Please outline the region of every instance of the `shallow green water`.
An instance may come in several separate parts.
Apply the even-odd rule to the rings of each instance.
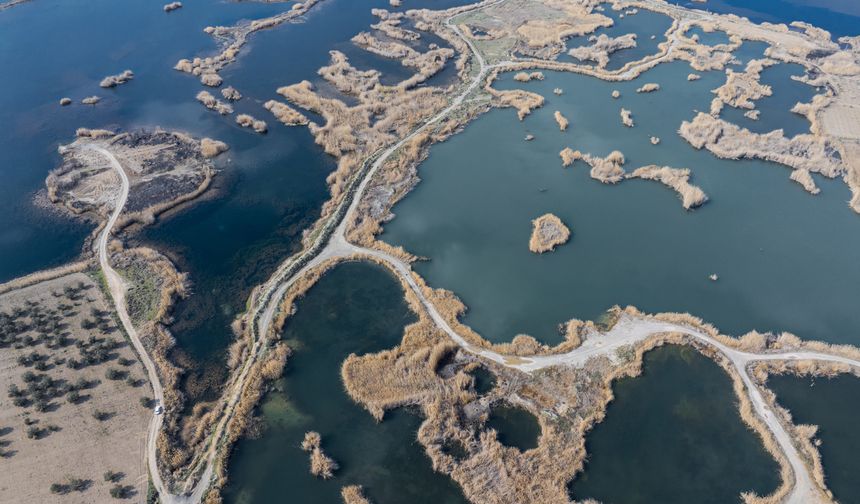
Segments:
[[[537,418],[529,412],[521,408],[505,404],[500,404],[492,408],[486,424],[487,428],[496,430],[498,434],[498,439],[503,445],[514,447],[524,451],[537,447],[541,431]]]
[[[562,340],[556,326],[572,317],[594,319],[614,304],[637,306],[649,312],[672,311],[690,312],[735,335],[752,329],[793,331],[805,338],[860,343],[860,312],[855,308],[860,269],[856,268],[856,250],[860,250],[860,218],[845,205],[850,193],[841,181],[818,180],[823,192],[814,198],[789,179],[789,168],[764,162],[720,160],[687,144],[676,132],[681,122],[710,107],[711,91],[725,81],[722,72],[704,73],[700,81],[688,82],[689,65],[679,62],[657,66],[633,82],[607,83],[581,75],[546,73],[547,79],[522,85],[503,75],[498,87],[527,89],[544,95],[547,103],[520,123],[512,110],[493,110],[466,127],[464,132],[431,149],[429,158],[419,167],[420,184],[394,208],[395,217],[381,238],[431,260],[415,266],[432,286],[453,290],[469,306],[464,321],[492,341],[507,341],[522,332],[549,343]],[[628,171],[650,163],[692,169],[692,182],[702,187],[712,201],[695,211],[685,212],[674,192],[654,181],[628,180],[612,187],[591,179],[583,162],[564,170],[557,153],[567,146],[603,157],[616,148],[625,154]],[[531,220],[548,211],[558,215],[572,229],[572,240],[552,253],[535,256],[527,248]],[[767,107],[789,108],[795,103],[777,88]],[[619,108],[631,109],[637,126],[628,129],[620,123]],[[567,132],[560,132],[551,115],[558,109],[571,121]],[[634,93],[644,82],[660,83],[661,91],[647,94]],[[761,45],[749,44],[745,54],[760,52]],[[651,135],[662,138],[659,146],[649,144]],[[614,88],[623,94],[618,101],[609,96]],[[711,272],[720,275],[718,283],[707,280]],[[528,132],[536,137],[531,143],[522,140]],[[555,86],[565,90],[562,96],[552,94]],[[773,123],[765,111],[760,121]]]
[[[420,417],[403,410],[391,411],[380,424],[347,396],[340,380],[340,364],[351,353],[363,354],[390,348],[399,343],[405,326],[416,319],[404,301],[399,283],[385,270],[378,266],[364,263],[348,263],[337,267],[322,278],[298,304],[298,312],[288,322],[283,337],[298,348],[289,360],[280,391],[269,394],[261,410],[269,427],[261,439],[240,441],[230,462],[230,485],[226,493],[226,503],[258,503],[281,502],[286,495],[295,503],[338,503],[341,485],[364,484],[367,497],[377,504],[416,503],[465,503],[457,486],[445,476],[432,471],[430,460],[415,439]],[[299,448],[304,432],[314,429],[321,434],[323,450],[341,465],[334,479],[324,482],[308,473],[308,455]]]
[[[796,424],[811,424],[820,426],[816,437],[823,443],[818,448],[821,455],[828,487],[840,503],[847,504],[860,502],[860,482],[857,478],[857,454],[860,450],[860,431],[856,422],[860,414],[860,406],[855,399],[860,396],[860,379],[850,375],[841,375],[833,379],[815,378],[803,378],[788,375],[769,377],[768,387],[776,393],[778,402],[790,411]]]
[[[714,363],[689,347],[668,346],[652,351],[645,355],[643,373],[640,377],[620,379],[613,387],[615,399],[608,407],[605,421],[595,427],[585,438],[588,457],[584,472],[571,483],[572,496],[577,499],[594,498],[606,504],[665,503],[720,503],[739,502],[740,492],[754,491],[761,495],[768,494],[779,485],[779,467],[762,446],[760,439],[740,420],[730,378]]]

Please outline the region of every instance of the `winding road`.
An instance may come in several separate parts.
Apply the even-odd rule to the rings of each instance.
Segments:
[[[284,262],[256,295],[249,312],[254,341],[248,358],[227,384],[224,413],[210,437],[206,450],[196,459],[195,472],[201,476],[185,481],[185,491],[178,495],[172,493],[162,480],[158,466],[156,439],[162,424],[162,416],[154,414],[149,426],[147,444],[147,460],[153,484],[163,504],[198,504],[210,486],[217,461],[218,450],[253,365],[265,354],[267,337],[282,300],[290,288],[307,273],[331,260],[364,256],[384,264],[412,290],[434,323],[462,348],[483,358],[526,372],[561,365],[581,365],[590,358],[603,355],[613,357],[620,347],[640,342],[655,334],[673,332],[686,334],[718,350],[730,361],[742,378],[756,414],[771,431],[793,470],[795,482],[784,502],[792,504],[827,502],[786,430],[750,377],[747,366],[754,361],[808,359],[840,363],[860,367],[860,362],[820,352],[748,353],[729,347],[693,327],[626,315],[609,331],[591,336],[577,349],[558,355],[513,358],[471,344],[455,331],[426,296],[413,276],[410,265],[387,253],[354,245],[346,240],[347,225],[356,213],[370,180],[391,155],[416,135],[448,116],[478,87],[490,69],[507,63],[488,65],[471,40],[463,35],[451,22],[455,14],[444,22],[469,46],[479,71],[448,106],[405,137],[379,154],[358,182],[355,191],[340,204],[347,209],[334,214],[339,220],[332,232],[319,234],[314,242],[304,251]],[[109,264],[107,246],[112,231],[125,205],[129,190],[128,179],[120,163],[109,151],[101,147],[90,145],[81,147],[94,150],[108,159],[120,178],[121,188],[112,213],[98,239],[99,262],[121,322],[147,370],[156,401],[163,405],[163,393],[156,369],[142,344],[126,310],[125,297],[126,287],[121,277]],[[481,9],[505,0],[475,6]]]

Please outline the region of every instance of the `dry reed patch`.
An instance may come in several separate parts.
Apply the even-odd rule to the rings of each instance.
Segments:
[[[229,150],[229,146],[225,143],[221,141],[208,138],[201,139],[200,148],[201,154],[206,158],[213,158],[226,151]]]
[[[558,217],[548,212],[532,221],[532,231],[529,243],[529,250],[534,253],[541,254],[548,251],[552,251],[558,246],[567,242],[570,236],[570,230]]]
[[[649,93],[657,91],[660,89],[660,85],[656,83],[647,83],[642,86],[636,89],[636,93]]]
[[[568,119],[559,111],[554,111],[554,118],[557,123],[559,127],[560,131],[564,131],[568,128],[569,123]]]
[[[622,181],[624,177],[625,173],[622,167],[625,161],[624,154],[616,150],[604,158],[585,153],[582,158],[585,162],[591,166],[590,176],[596,180],[605,183],[614,184]]]
[[[631,111],[625,108],[621,108],[620,113],[621,120],[623,125],[627,127],[633,127],[634,123]]]
[[[782,129],[765,134],[756,134],[705,113],[699,113],[691,122],[684,121],[679,129],[680,135],[696,149],[705,148],[718,157],[728,159],[758,159],[780,163],[796,170],[801,169],[831,178],[844,175],[846,171],[845,167],[828,139],[810,134],[802,134],[789,138],[783,136]]]
[[[605,34],[589,37],[590,45],[573,48],[568,51],[568,55],[582,61],[591,61],[595,63],[599,69],[605,68],[609,61],[611,54],[619,50],[636,47],[636,34],[632,33],[616,37],[610,37]]]
[[[702,189],[689,183],[690,175],[690,169],[680,169],[663,166],[649,165],[636,169],[627,178],[638,178],[657,181],[676,191],[681,198],[683,207],[687,210],[700,206],[708,200],[707,196]]]
[[[259,120],[248,114],[239,114],[236,118],[236,123],[242,127],[247,128],[251,128],[256,132],[262,134],[267,133],[267,125],[265,121]]]
[[[204,90],[199,92],[196,96],[196,99],[208,109],[215,111],[222,115],[227,115],[233,112],[232,106],[217,99],[209,92]]]
[[[128,69],[118,74],[105,77],[100,83],[100,87],[105,88],[111,88],[125,83],[133,79],[134,75],[132,71]]]
[[[565,147],[559,154],[562,160],[563,167],[567,167],[571,165],[576,161],[583,158],[583,154],[578,150],[574,150],[569,147]]]
[[[314,431],[308,431],[305,435],[302,445],[302,449],[309,452],[310,472],[315,476],[325,479],[331,479],[338,468],[338,464],[330,457],[325,454],[321,447],[321,437],[319,433]]]
[[[344,504],[371,504],[370,500],[365,497],[363,493],[363,489],[361,485],[351,485],[341,488],[341,494]]]

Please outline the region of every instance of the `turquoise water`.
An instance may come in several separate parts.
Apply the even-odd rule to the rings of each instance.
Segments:
[[[400,283],[381,267],[365,263],[346,263],[329,272],[298,303],[296,315],[289,319],[282,337],[297,349],[289,359],[284,378],[278,385],[279,390],[268,395],[261,409],[268,427],[260,440],[244,440],[239,443],[230,462],[230,483],[224,501],[235,504],[281,502],[285,496],[298,503],[339,503],[340,487],[358,483],[365,487],[365,495],[377,504],[420,503],[458,504],[466,502],[458,487],[447,477],[432,471],[431,462],[415,439],[420,417],[404,410],[389,412],[380,424],[349,398],[343,389],[339,372],[342,361],[351,353],[363,354],[387,349],[399,344],[405,326],[416,319],[404,301]],[[321,434],[323,450],[341,465],[333,480],[326,481],[313,477],[308,471],[308,455],[299,448],[304,432],[314,429]]]
[[[851,375],[841,375],[833,379],[801,377],[787,376],[772,376],[768,381],[768,387],[776,393],[778,402],[790,411],[796,424],[810,424],[820,426],[816,437],[823,443],[818,448],[821,454],[827,485],[838,501],[845,504],[860,502],[860,483],[857,478],[856,466],[857,454],[860,449],[860,436],[857,428],[858,408],[856,399],[860,394],[860,379]]]
[[[695,9],[700,9],[718,13],[731,13],[746,17],[755,22],[789,23],[797,20],[807,22],[830,31],[834,39],[843,36],[855,36],[860,34],[860,4],[853,0],[709,0],[704,4],[686,0],[668,0],[672,3]]]
[[[486,424],[487,428],[497,431],[499,441],[504,445],[514,447],[522,451],[537,448],[541,430],[539,422],[531,413],[521,408],[505,404],[499,404],[492,407]]]
[[[642,377],[621,379],[612,387],[616,398],[608,406],[606,419],[587,435],[586,446],[588,457],[584,472],[571,483],[572,497],[578,499],[593,498],[605,504],[684,503],[721,504],[740,501],[740,492],[754,491],[760,495],[770,494],[779,484],[779,467],[762,446],[759,437],[740,420],[730,378],[714,363],[691,348],[669,346],[646,353]]]
[[[689,67],[681,62],[657,66],[632,83],[607,83],[579,75],[547,73],[547,79],[522,85],[503,75],[499,88],[521,87],[542,94],[548,102],[520,123],[512,110],[493,110],[467,126],[464,132],[431,149],[429,158],[419,167],[420,184],[393,209],[396,216],[381,238],[431,260],[415,265],[432,286],[453,290],[469,308],[463,320],[491,341],[507,341],[522,332],[552,343],[562,340],[556,326],[572,317],[594,319],[614,304],[635,305],[649,312],[677,311],[694,313],[732,335],[752,330],[792,330],[804,338],[860,343],[860,313],[855,308],[859,278],[854,251],[860,249],[860,218],[845,205],[850,193],[841,181],[819,180],[823,193],[813,198],[788,178],[790,169],[765,162],[719,160],[707,152],[693,149],[675,133],[681,122],[708,108],[714,90],[725,78],[721,72],[705,73],[700,81],[686,82]],[[651,163],[692,169],[694,183],[700,185],[712,200],[695,211],[685,212],[674,192],[656,182],[632,180],[611,187],[591,179],[583,162],[564,170],[557,153],[566,146],[603,156],[617,148],[626,155],[628,170]],[[535,256],[527,248],[531,220],[548,211],[557,215],[572,228],[572,240],[552,253]],[[560,132],[551,114],[559,109],[572,123],[566,132]],[[621,126],[618,109],[632,109],[636,127]],[[647,95],[634,92],[644,82],[658,82],[663,89]],[[778,88],[768,107],[791,107]],[[648,142],[651,134],[663,139],[656,147]],[[622,91],[620,100],[610,98],[612,88]],[[720,275],[718,283],[707,280],[711,272]],[[529,132],[537,137],[529,143],[522,140]],[[556,86],[566,91],[559,97],[552,93]]]

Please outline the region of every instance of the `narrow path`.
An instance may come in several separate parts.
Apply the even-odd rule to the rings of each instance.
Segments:
[[[101,147],[86,144],[83,149],[96,151],[108,160],[120,179],[121,190],[115,201],[113,210],[97,241],[99,263],[116,311],[125,330],[147,372],[153,391],[154,400],[158,406],[164,404],[163,389],[155,366],[143,345],[127,311],[125,298],[126,290],[125,282],[109,263],[107,248],[108,242],[113,229],[126,204],[129,192],[129,180],[122,166],[111,152]],[[167,491],[158,468],[156,441],[163,419],[162,415],[153,414],[149,424],[146,445],[146,459],[153,484],[159,493],[168,497],[162,499],[163,504],[183,504],[183,499],[175,499]]]

